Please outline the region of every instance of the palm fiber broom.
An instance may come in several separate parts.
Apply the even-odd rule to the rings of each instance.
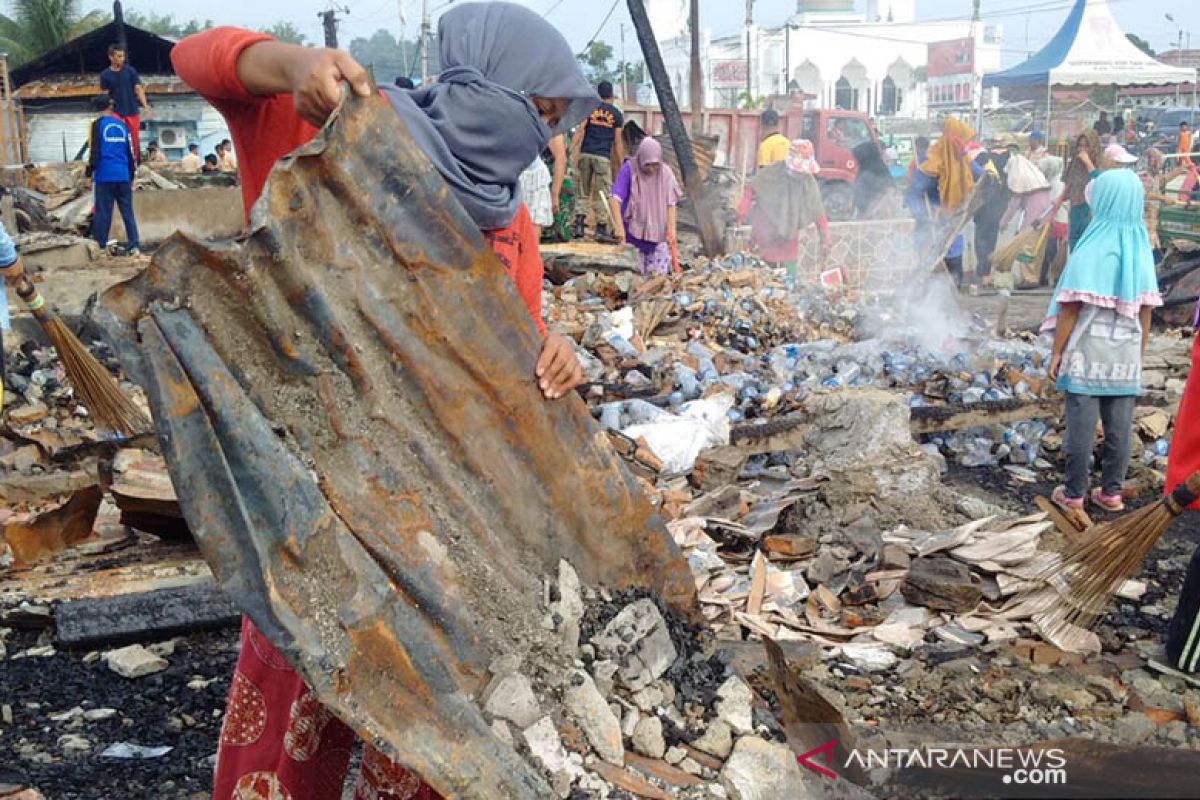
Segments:
[[[1124,515],[1118,519],[1097,525],[1084,532],[1084,538],[1070,544],[1063,552],[1060,560],[1037,576],[1055,589],[1058,596],[1047,601],[1046,606],[1035,612],[1033,618],[1048,639],[1054,641],[1064,638],[1075,628],[1089,628],[1097,621],[1112,597],[1126,580],[1138,571],[1150,550],[1175,518],[1200,496],[1200,470],[1160,500]]]
[[[78,399],[89,411],[97,427],[124,436],[133,436],[151,430],[150,422],[138,406],[122,391],[114,378],[96,359],[68,327],[59,315],[47,307],[44,299],[27,276],[23,274],[16,282],[15,291],[37,319],[60,358]]]

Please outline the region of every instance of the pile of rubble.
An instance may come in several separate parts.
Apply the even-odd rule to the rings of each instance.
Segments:
[[[780,727],[753,690],[714,653],[712,640],[665,614],[652,598],[581,587],[573,567],[562,561],[556,581],[548,583],[546,627],[556,633],[561,652],[501,657],[491,667],[493,678],[479,701],[497,737],[515,747],[546,775],[560,797],[620,797],[628,793],[647,798],[758,798],[806,796],[805,781]]]

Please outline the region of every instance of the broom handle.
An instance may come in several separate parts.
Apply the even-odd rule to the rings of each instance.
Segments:
[[[41,324],[45,324],[55,317],[46,305],[44,298],[26,275],[22,275],[15,283],[14,288],[17,294]]]
[[[1163,501],[1166,507],[1176,517],[1199,497],[1200,499],[1200,470],[1191,475],[1183,482],[1178,485]]]

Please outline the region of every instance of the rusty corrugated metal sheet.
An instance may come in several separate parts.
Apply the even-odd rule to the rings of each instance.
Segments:
[[[58,78],[37,79],[24,84],[14,92],[14,97],[21,100],[37,100],[79,98],[87,98],[101,93],[98,76],[77,76],[71,75]],[[194,94],[194,90],[176,76],[165,76],[148,75],[142,76],[145,89],[148,95],[171,95]]]
[[[167,462],[187,520],[223,588],[284,653],[339,716],[446,794],[457,798],[552,798],[545,781],[491,733],[471,699],[484,687],[489,659],[539,632],[541,579],[566,557],[590,584],[649,587],[686,614],[696,610],[691,574],[659,519],[578,398],[544,402],[532,376],[541,341],[504,269],[382,99],[355,100],[323,134],[275,167],[243,241],[212,245],[177,236],[164,245],[145,274],[104,294],[100,321],[124,362],[147,389]]]

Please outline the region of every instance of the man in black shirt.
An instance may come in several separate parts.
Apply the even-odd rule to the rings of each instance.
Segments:
[[[602,102],[594,109],[588,119],[576,129],[572,144],[575,170],[580,184],[579,198],[582,204],[575,222],[575,238],[584,238],[585,226],[594,224],[597,238],[608,238],[607,226],[603,220],[613,180],[613,162],[622,163],[624,157],[622,140],[619,135],[624,123],[623,115],[612,102],[614,98],[612,84],[604,80],[597,88]]]
[[[1098,120],[1093,124],[1093,128],[1099,136],[1103,137],[1112,133],[1112,127],[1108,119],[1108,115],[1106,111],[1101,111]]]

